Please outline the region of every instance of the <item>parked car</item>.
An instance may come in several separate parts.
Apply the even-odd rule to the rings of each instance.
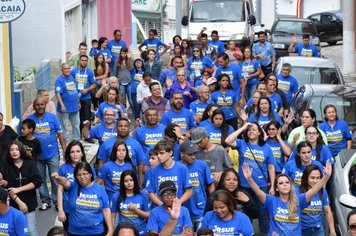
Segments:
[[[326,42],[330,45],[335,45],[338,41],[342,41],[343,39],[343,12],[333,11],[331,12],[325,12],[313,14],[308,17],[308,19],[312,20],[316,27],[319,35],[320,42]]]
[[[338,117],[346,121],[353,133],[355,138],[356,124],[356,87],[344,85],[316,84],[307,84],[301,87],[294,98],[291,103],[290,110],[293,114],[296,122],[293,126],[299,126],[301,117],[303,111],[309,108],[313,109],[316,113],[317,122],[322,124],[324,115],[323,110],[326,105],[331,104],[335,105],[337,112]],[[355,139],[353,141],[353,146],[356,146]]]
[[[317,30],[313,22],[309,19],[285,18],[278,18],[273,24],[271,30],[266,29],[266,32],[269,36],[269,41],[276,50],[277,57],[288,56],[288,48],[292,41],[292,38],[295,34],[298,38],[298,42],[302,43],[302,34],[309,34],[311,38],[311,43],[318,47],[320,52],[320,39],[319,41]]]
[[[350,170],[356,159],[356,150],[354,149],[348,150],[344,148],[338,155],[335,159],[335,163],[333,167],[334,174],[332,176],[330,189],[331,189],[330,196],[329,200],[333,210],[335,224],[335,228],[339,235],[348,235],[347,224],[347,216],[350,211],[356,206],[356,198],[352,194],[349,189],[350,189],[349,178],[349,174]]]
[[[291,56],[279,58],[274,69],[274,73],[278,74],[281,73],[283,63],[290,63],[292,66],[292,70],[291,75],[295,77],[298,81],[300,86],[307,84],[345,84],[344,80],[339,68],[334,62],[325,58],[309,57]]]

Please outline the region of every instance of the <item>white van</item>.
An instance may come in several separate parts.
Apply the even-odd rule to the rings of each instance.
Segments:
[[[208,30],[204,32],[210,36],[212,30],[217,30],[219,34],[219,40],[224,42],[225,45],[230,40],[235,40],[235,43],[242,45],[247,45],[253,43],[254,35],[254,26],[256,23],[256,19],[253,14],[254,11],[252,1],[248,0],[191,0],[189,10],[189,15],[182,18],[182,25],[187,27],[188,34],[187,37],[193,44],[197,43],[197,37],[204,26]]]

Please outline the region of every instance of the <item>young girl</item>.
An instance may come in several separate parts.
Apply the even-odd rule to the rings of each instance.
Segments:
[[[146,225],[145,221],[149,216],[150,213],[148,209],[148,196],[144,193],[140,191],[136,174],[133,170],[126,170],[122,172],[120,179],[120,191],[114,194],[112,198],[112,208],[111,206],[112,214],[112,220],[115,225],[117,213],[118,213],[118,223],[125,222],[129,222],[135,225],[138,230],[140,235],[144,235],[146,232]]]
[[[1,163],[0,170],[2,174],[1,182],[2,187],[6,188],[10,196],[10,206],[22,211],[26,216],[29,233],[34,236],[38,236],[36,225],[36,207],[38,206],[37,199],[36,189],[40,187],[43,180],[42,179],[38,169],[34,160],[31,160],[27,154],[25,147],[19,141],[12,141],[6,153],[6,161]]]
[[[96,98],[96,96],[95,95],[102,85],[102,82],[104,79],[105,81],[108,76],[110,71],[109,66],[105,61],[105,58],[103,54],[99,53],[95,56],[94,61],[95,59],[95,68],[94,72],[97,85],[97,86],[95,89],[91,90],[91,95],[94,108],[97,109],[100,103],[104,101],[101,99]]]
[[[211,119],[212,114],[215,110],[219,108],[219,106],[212,103],[209,103],[205,110],[204,111],[202,116],[201,123],[198,125],[201,127],[205,127],[210,124],[212,123],[212,117]]]
[[[322,211],[326,212],[325,213],[329,229],[329,235],[332,236],[332,235],[336,236],[334,225],[334,221],[330,206],[329,207],[328,192],[323,187],[311,200],[307,207],[302,210],[301,219],[301,223],[302,235],[324,236],[324,233],[322,219]],[[299,193],[302,194],[306,192],[315,186],[321,179],[322,174],[319,168],[314,165],[310,165],[304,170],[302,179],[301,184],[299,189]]]
[[[129,156],[129,152],[125,142],[123,141],[116,141],[113,147],[111,152],[110,161],[107,162],[99,169],[97,182],[102,185],[104,185],[108,195],[110,200],[116,191],[117,193],[120,189],[120,179],[121,173],[125,170],[130,169],[135,171],[135,168]]]
[[[98,41],[98,50],[99,48],[98,53],[99,53],[103,54],[105,58],[105,62],[107,63],[111,63],[112,57],[111,51],[107,48],[108,40],[106,37],[100,37]]]
[[[226,123],[225,118],[224,112],[220,109],[218,109],[213,112],[212,117],[212,123],[206,126],[205,128],[208,134],[209,138],[212,143],[217,144],[224,146],[226,146],[225,140],[227,136],[234,132],[234,130],[231,126]]]
[[[160,61],[155,60],[155,56],[156,56],[155,52],[153,49],[149,49],[147,52],[147,60],[144,65],[147,72],[148,70],[151,74],[153,79],[157,81],[159,81],[161,72],[162,72],[162,67]]]
[[[263,96],[259,98],[257,106],[257,112],[252,114],[248,117],[247,121],[250,122],[254,121],[258,123],[261,127],[267,124],[271,121],[275,121],[274,120],[278,121],[282,127],[283,123],[281,119],[277,113],[273,112],[271,102],[269,98],[264,96]]]
[[[285,163],[288,159],[288,158],[291,154],[291,150],[287,141],[283,140],[281,134],[282,136],[282,129],[280,125],[277,121],[272,121],[267,124],[267,125],[265,129],[266,134],[268,135],[268,140],[267,138],[266,142],[271,148],[276,161],[275,167],[275,171],[277,174],[281,173]]]
[[[183,53],[181,45],[177,44],[179,45],[174,45],[172,53],[169,55],[167,63],[167,68],[169,68],[173,66],[173,58],[177,56],[181,57],[182,59],[183,57]],[[183,59],[183,67],[186,68],[186,60]]]
[[[145,67],[144,67],[142,59],[138,58],[134,60],[134,68],[131,72],[131,96],[133,104],[133,108],[134,117],[135,119],[140,118],[140,114],[141,106],[142,105],[137,102],[137,88],[139,84],[143,81],[143,74],[145,71]]]
[[[275,195],[266,194],[264,191],[262,191],[252,178],[252,171],[246,162],[243,166],[243,174],[251,188],[255,193],[260,201],[267,209],[270,221],[268,235],[278,234],[280,236],[289,236],[293,235],[298,236],[302,235],[301,232],[301,210],[303,210],[313,198],[323,187],[327,182],[332,172],[331,164],[328,161],[323,178],[307,191],[300,195],[296,195],[294,185],[291,178],[287,175],[281,174],[277,176],[274,182],[274,189]]]
[[[186,62],[188,61],[192,54],[192,50],[190,46],[189,41],[187,39],[183,39],[181,42],[183,57],[183,58]]]
[[[128,48],[126,47],[122,47],[120,51],[120,55],[118,59],[116,60],[113,73],[112,74],[118,78],[119,84],[119,90],[121,94],[122,92],[123,99],[122,103],[126,106],[126,101],[125,103],[126,96],[127,98],[131,109],[133,109],[133,105],[131,95],[131,72],[133,68],[131,60],[128,55]]]
[[[61,165],[58,172],[59,176],[62,176],[66,178],[71,182],[75,182],[74,175],[73,175],[76,164],[82,161],[86,161],[86,157],[82,143],[79,141],[74,140],[69,143],[64,154],[65,164]],[[64,191],[62,186],[58,184],[57,189],[58,215],[58,219],[63,223],[64,229],[68,231],[69,208],[68,210],[68,192]],[[94,180],[96,177],[95,172],[92,166],[92,171],[94,175]]]

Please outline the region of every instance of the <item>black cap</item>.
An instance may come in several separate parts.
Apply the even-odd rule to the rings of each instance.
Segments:
[[[0,201],[3,203],[7,204],[8,193],[5,188],[1,187],[0,188]]]
[[[302,39],[310,39],[310,38],[309,34],[303,34]]]
[[[169,181],[166,181],[162,182],[159,186],[159,195],[161,195],[164,191],[169,190],[171,190],[175,192],[177,191],[175,184],[173,181],[167,180]]]
[[[194,143],[188,140],[189,141],[186,141],[180,144],[180,151],[189,155],[191,155],[199,151],[199,150],[195,145]]]

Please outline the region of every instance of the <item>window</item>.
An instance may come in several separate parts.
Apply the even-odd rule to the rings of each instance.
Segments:
[[[320,23],[321,15],[319,14],[315,14],[317,15],[313,15],[309,17],[314,23]]]

